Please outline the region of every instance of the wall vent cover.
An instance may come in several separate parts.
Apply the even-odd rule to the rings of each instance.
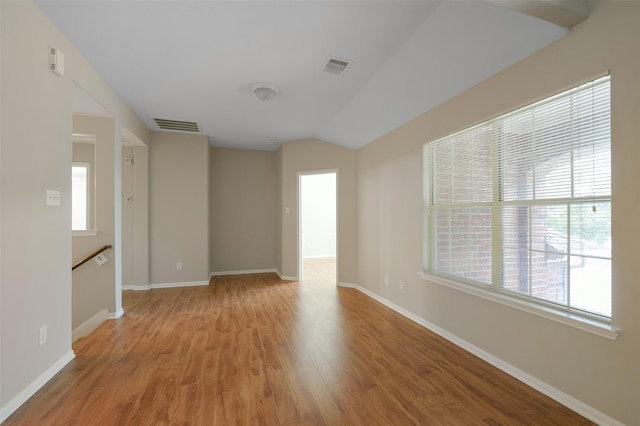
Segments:
[[[194,132],[199,133],[200,131],[198,123],[194,122],[186,121],[173,120],[167,119],[153,118],[154,121],[160,129],[165,130],[170,130],[188,132]]]
[[[341,74],[347,67],[350,63],[349,60],[332,57],[330,57],[322,70],[325,72],[337,74]]]

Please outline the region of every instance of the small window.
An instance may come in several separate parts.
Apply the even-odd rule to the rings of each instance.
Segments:
[[[612,288],[610,90],[610,80],[607,76],[460,132],[424,145],[425,272],[513,297],[603,322],[610,322]]]
[[[72,231],[84,231],[89,229],[90,207],[90,184],[89,186],[90,166],[88,163],[73,163],[72,168]]]

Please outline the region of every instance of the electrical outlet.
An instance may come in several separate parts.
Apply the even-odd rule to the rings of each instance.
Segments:
[[[384,283],[385,285],[389,285],[389,276],[390,275],[386,274],[384,276]]]
[[[47,326],[45,325],[39,328],[39,342],[40,346],[44,345],[47,341]]]
[[[177,262],[176,265],[176,270],[181,271],[182,269],[182,264],[181,262]]]
[[[403,290],[404,285],[403,281],[399,281],[399,289],[402,290]]]

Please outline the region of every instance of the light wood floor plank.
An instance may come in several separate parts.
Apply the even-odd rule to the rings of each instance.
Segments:
[[[104,323],[90,335],[73,344],[76,358],[6,421],[5,425],[146,425],[169,424],[216,425],[366,425],[584,425],[592,423],[463,350],[355,290],[335,287],[335,258],[305,265],[305,282],[281,282],[275,274],[214,277],[210,286],[123,293],[123,300],[125,317]],[[333,272],[322,272],[322,262],[333,262]]]

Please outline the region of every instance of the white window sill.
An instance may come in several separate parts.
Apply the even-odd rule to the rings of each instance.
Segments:
[[[422,279],[452,288],[461,291],[529,313],[603,337],[616,341],[622,330],[611,325],[586,318],[567,312],[540,305],[503,294],[484,289],[475,286],[460,283],[435,275],[423,272],[418,272]]]
[[[72,237],[94,237],[98,235],[98,231],[99,230],[96,229],[92,230],[73,230],[72,233]]]

